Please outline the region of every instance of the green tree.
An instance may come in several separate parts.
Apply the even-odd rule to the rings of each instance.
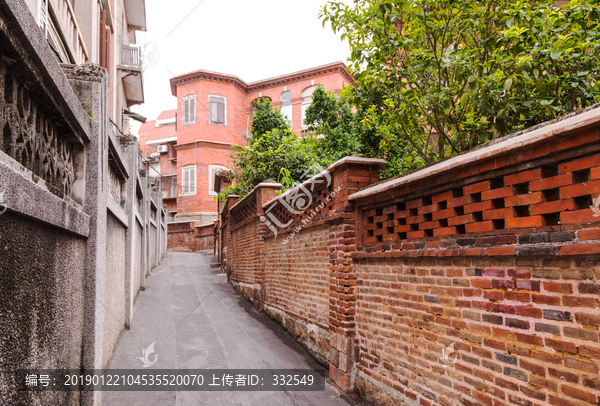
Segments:
[[[348,155],[363,153],[362,139],[363,135],[359,115],[352,110],[351,99],[347,96],[351,92],[351,88],[344,88],[337,97],[330,93],[326,92],[323,86],[319,85],[312,94],[312,104],[307,108],[305,122],[309,126],[308,130],[321,137],[316,145],[318,151],[325,160],[330,164]]]
[[[283,168],[288,169],[293,180],[299,180],[304,173],[311,168],[313,164],[319,162],[314,143],[318,142],[311,137],[300,139],[290,130],[275,129],[267,132],[255,140],[248,147],[238,147],[231,155],[234,166],[233,170],[235,181],[239,186],[238,193],[245,195],[251,191],[258,184],[266,180],[277,181]]]
[[[471,148],[490,139],[526,128],[598,102],[600,83],[597,79],[600,65],[600,7],[588,0],[574,0],[558,9],[552,0],[464,0],[354,0],[353,5],[331,0],[321,11],[322,23],[330,22],[335,32],[340,32],[343,40],[347,39],[352,50],[350,64],[359,85],[354,91],[355,105],[365,114],[362,122],[374,129],[380,139],[379,148],[398,160],[395,164],[398,169],[419,166]]]
[[[272,109],[271,100],[267,98],[256,99],[254,103],[254,112],[251,125],[253,138],[252,140],[258,139],[268,132],[276,129],[283,131],[290,129],[284,117],[279,109]]]
[[[233,175],[236,185],[231,191],[243,196],[250,192],[255,186],[266,180],[278,181],[282,169],[286,169],[293,180],[300,180],[303,174],[315,164],[320,162],[317,155],[316,140],[312,137],[298,138],[289,127],[280,111],[272,108],[270,100],[264,99],[255,103],[256,110],[252,122],[252,137],[248,146],[242,147],[237,145],[231,155],[233,166]]]
[[[388,166],[380,173],[383,179],[395,176],[420,166],[420,161],[408,153],[410,146],[402,139],[391,142],[390,127],[383,122],[375,126],[367,119],[372,113],[373,103],[379,103],[378,98],[374,95],[357,105],[353,99],[355,92],[353,87],[346,87],[337,95],[326,92],[323,87],[319,86],[312,95],[313,101],[306,111],[306,122],[309,126],[309,131],[318,135],[319,139],[314,145],[323,165],[327,166],[346,156],[360,154],[373,158],[381,158],[388,161]]]

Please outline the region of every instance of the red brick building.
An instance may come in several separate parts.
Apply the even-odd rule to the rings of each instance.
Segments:
[[[170,80],[172,94],[177,97],[177,109],[163,112],[156,121],[150,121],[140,129],[140,140],[145,158],[154,155],[154,168],[160,161],[160,172],[164,180],[174,180],[176,175],[178,191],[163,189],[171,216],[175,216],[179,220],[194,218],[204,224],[217,218],[217,206],[214,200],[214,180],[217,170],[229,167],[232,144],[246,146],[250,137],[253,101],[265,97],[271,99],[273,106],[281,109],[288,119],[291,127],[298,136],[302,136],[304,112],[312,101],[311,95],[317,85],[322,84],[328,92],[338,92],[347,84],[354,82],[344,63],[338,62],[251,83],[247,83],[235,76],[202,70],[195,71],[175,77]],[[176,184],[169,181],[167,185]]]

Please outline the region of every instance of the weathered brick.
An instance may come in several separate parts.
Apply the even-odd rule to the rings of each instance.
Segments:
[[[579,312],[575,314],[576,321],[579,323],[586,325],[600,326],[600,314],[595,314]]]
[[[496,354],[496,359],[501,362],[513,365],[517,365],[517,358],[505,354],[497,353]]]
[[[578,399],[582,400],[591,404],[597,404],[597,396],[587,391],[582,390],[578,388],[573,387],[569,385],[563,384],[561,387],[562,392],[568,396]]]
[[[504,374],[523,381],[527,381],[528,379],[528,375],[524,371],[514,368],[508,367],[504,367]]]
[[[511,185],[527,183],[534,180],[541,179],[543,175],[541,168],[531,170],[517,173],[511,175],[505,176],[504,180],[504,184],[508,186]]]
[[[565,352],[573,354],[577,354],[577,348],[574,343],[557,340],[546,338],[545,341],[546,346],[556,349],[558,351]]]
[[[570,312],[554,310],[544,309],[543,312],[543,317],[546,319],[560,321],[571,321],[571,314]]]
[[[584,340],[598,342],[599,338],[597,329],[596,331],[587,330],[576,328],[568,327],[564,327],[563,330],[565,336],[579,339]]]
[[[560,327],[553,325],[541,323],[536,323],[535,326],[535,331],[538,332],[543,332],[550,333],[556,335],[560,335]]]
[[[509,327],[523,329],[529,329],[530,325],[528,321],[520,319],[516,319],[508,318],[506,320],[506,325]]]

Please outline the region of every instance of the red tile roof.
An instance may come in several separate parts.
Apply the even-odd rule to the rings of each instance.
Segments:
[[[175,115],[177,111],[177,109],[173,109],[171,110],[166,110],[161,113],[156,120],[163,120],[175,118]]]

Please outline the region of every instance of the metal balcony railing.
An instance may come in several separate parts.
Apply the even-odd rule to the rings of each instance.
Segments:
[[[121,64],[124,65],[140,67],[142,66],[142,62],[141,51],[140,47],[133,45],[128,45],[122,44],[122,53]]]

